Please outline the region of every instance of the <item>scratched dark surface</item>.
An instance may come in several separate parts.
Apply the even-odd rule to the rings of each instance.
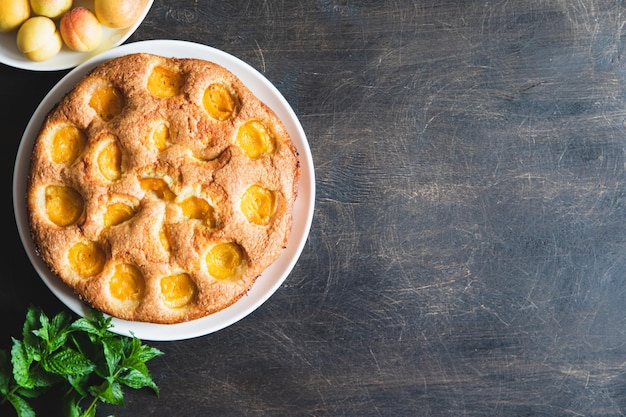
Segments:
[[[166,353],[149,364],[162,395],[157,399],[148,391],[128,391],[126,408],[102,407],[99,416],[303,416],[620,416],[626,414],[626,129],[625,4],[621,1],[582,0],[410,1],[157,1],[131,41],[150,39],[182,39],[214,46],[247,61],[275,84],[296,111],[310,142],[317,180],[317,196],[312,230],[299,262],[280,290],[252,315],[217,333],[186,341],[152,343]],[[66,72],[34,73],[1,66],[3,228],[0,347],[10,347],[10,336],[17,336],[27,307],[31,302],[53,313],[64,308],[41,282],[26,258],[16,231],[10,203],[12,168],[21,134],[41,98]],[[47,407],[44,416],[61,415]]]

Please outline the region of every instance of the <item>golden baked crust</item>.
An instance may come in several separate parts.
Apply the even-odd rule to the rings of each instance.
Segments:
[[[299,172],[298,154],[281,121],[236,76],[217,64],[197,59],[179,59],[138,52],[107,61],[85,76],[48,115],[37,137],[32,154],[27,199],[32,236],[39,254],[55,274],[89,304],[117,318],[158,323],[176,323],[202,317],[231,305],[248,291],[258,276],[277,259],[285,247],[291,227],[291,212],[296,197]]]

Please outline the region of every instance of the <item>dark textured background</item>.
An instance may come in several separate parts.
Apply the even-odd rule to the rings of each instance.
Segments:
[[[182,342],[151,343],[166,353],[149,365],[163,394],[156,400],[150,391],[129,391],[126,408],[102,408],[100,415],[141,416],[622,416],[626,411],[626,271],[625,83],[624,50],[626,7],[622,1],[587,0],[523,1],[420,0],[412,1],[228,1],[157,0],[144,22],[130,40],[179,39],[203,43],[224,50],[250,63],[278,87],[298,115],[310,142],[317,178],[317,200],[311,234],[298,264],[278,292],[253,314],[221,332]],[[10,201],[12,169],[21,134],[41,98],[66,72],[36,73],[0,66],[2,145],[3,229],[0,346],[10,347],[10,336],[17,336],[28,304],[41,305],[51,314],[64,308],[41,282],[27,260],[16,232]]]

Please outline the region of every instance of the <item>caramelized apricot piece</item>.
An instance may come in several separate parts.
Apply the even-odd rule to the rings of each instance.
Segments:
[[[130,264],[125,263],[116,265],[113,274],[110,279],[109,283],[109,287],[111,295],[118,300],[123,301],[140,301],[143,297],[145,285],[144,279],[142,274],[137,267]]]
[[[86,147],[87,141],[86,135],[81,130],[74,126],[70,125],[66,125],[58,129],[54,134],[52,138],[51,149],[51,157],[54,163],[70,165],[73,164]]]
[[[209,114],[212,117],[217,120],[222,121],[230,118],[235,109],[236,103],[230,91],[224,84],[215,83],[208,86],[203,97],[203,104],[205,109]]]
[[[206,257],[207,269],[212,276],[217,279],[229,279],[238,276],[244,264],[244,255],[240,246],[232,242],[226,242],[215,245],[208,253]]]
[[[171,308],[178,308],[183,307],[191,302],[196,295],[197,289],[195,284],[188,273],[181,273],[164,277],[160,280],[160,286],[163,297],[164,303]]]
[[[251,120],[240,126],[237,136],[238,144],[247,156],[252,159],[256,159],[265,154],[270,154],[274,152],[276,146],[274,137],[264,124],[257,120]]]
[[[108,121],[120,113],[123,109],[125,102],[124,97],[120,91],[114,87],[108,85],[106,86],[101,86],[95,90],[90,99],[89,104],[95,111],[98,116],[104,121]]]
[[[152,142],[156,148],[160,151],[162,151],[166,149],[170,141],[170,129],[166,123],[160,123],[155,129],[152,134]]]
[[[183,84],[184,80],[181,73],[161,66],[157,66],[152,71],[149,76],[147,84],[147,89],[152,95],[163,98],[173,97],[178,94]]]
[[[159,240],[161,244],[166,251],[171,251],[171,247],[170,240],[165,227],[163,227],[159,232]]]
[[[116,141],[111,141],[103,147],[97,157],[97,162],[100,172],[104,178],[110,181],[115,181],[121,178],[122,170],[122,153]]]
[[[122,223],[132,218],[135,214],[135,209],[127,204],[120,202],[116,202],[118,203],[113,203],[108,206],[103,216],[104,228],[109,227],[117,225]]]
[[[245,217],[252,223],[259,225],[267,225],[276,211],[277,203],[276,193],[270,190],[255,184],[250,186],[242,195],[240,207]]]
[[[196,196],[192,196],[179,203],[184,215],[189,218],[203,221],[203,223],[210,227],[215,227],[217,223],[215,209],[205,200]]]
[[[168,185],[166,181],[160,178],[141,178],[140,181],[141,188],[145,190],[151,191],[159,198],[165,201],[170,202],[174,200],[176,196],[171,190]]]
[[[74,189],[66,186],[56,185],[51,185],[46,187],[45,192],[45,203],[46,213],[50,221],[60,227],[65,227],[74,224],[79,220],[84,208],[84,202],[82,196]]]
[[[84,278],[88,278],[99,274],[104,268],[106,261],[106,255],[104,251],[96,242],[90,241],[78,242],[70,248],[68,255],[68,260],[71,267],[78,275]]]

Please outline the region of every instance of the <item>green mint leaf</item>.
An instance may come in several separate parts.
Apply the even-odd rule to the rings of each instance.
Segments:
[[[64,417],[80,417],[84,416],[84,412],[80,404],[85,397],[85,396],[73,391],[70,391],[63,397],[62,402],[62,409]]]
[[[114,375],[123,357],[123,339],[117,338],[102,339],[102,345],[105,359],[107,367],[107,376]]]
[[[93,322],[97,324],[102,330],[108,331],[112,326],[112,317],[108,316],[105,316],[103,312],[95,309],[91,309],[89,319]]]
[[[71,317],[67,312],[63,311],[52,318],[49,328],[50,340],[49,350],[54,351],[58,349],[65,344],[68,335],[70,331]]]
[[[13,344],[11,351],[11,358],[13,366],[17,365],[13,362],[17,359],[24,363],[24,367],[29,367],[32,363],[40,360],[41,355],[38,349],[24,342],[14,338],[12,338]],[[14,350],[19,350],[15,353]]]
[[[88,383],[91,375],[67,375],[67,381],[77,394],[78,394],[82,397],[86,397],[89,394],[88,389]]]
[[[142,362],[146,362],[156,357],[164,355],[164,353],[158,349],[144,344],[142,344],[141,340],[137,338],[132,338],[132,357]]]
[[[95,366],[90,360],[80,353],[70,348],[64,348],[46,357],[42,362],[43,367],[46,371],[54,374],[66,376],[66,375],[81,376],[89,374],[94,370]]]
[[[30,367],[33,362],[32,358],[29,354],[23,342],[13,338],[13,345],[11,351],[11,361],[13,369],[13,376],[18,385],[27,388],[34,388],[35,383],[30,374]]]
[[[35,412],[26,400],[14,394],[9,394],[6,399],[12,404],[15,409],[17,413],[18,417],[35,417]]]
[[[155,348],[142,344],[140,339],[133,337],[126,345],[126,350],[127,354],[122,363],[123,370],[120,374],[118,381],[132,388],[138,389],[145,387],[151,388],[158,396],[159,390],[152,377],[147,367],[146,362],[158,356],[163,355],[163,352]]]
[[[47,344],[49,344],[50,337],[49,336],[48,328],[47,326],[37,329],[33,330],[32,333]]]
[[[138,389],[146,387],[151,388],[158,396],[159,390],[157,386],[154,382],[152,378],[147,369],[143,370],[132,368],[127,368],[118,376],[116,380],[120,383],[134,389]]]
[[[22,335],[23,340],[25,344],[32,346],[38,345],[39,341],[37,337],[33,333],[33,331],[40,328],[41,324],[39,318],[42,313],[41,309],[31,306],[27,311],[26,318],[23,326]]]
[[[78,319],[71,326],[73,329],[82,331],[100,338],[113,336],[114,334],[108,330],[113,326],[111,325],[112,317],[105,317],[103,313],[97,310],[92,309],[89,316]]]
[[[0,393],[5,395],[9,392],[12,374],[11,368],[11,364],[9,356],[6,350],[0,350]]]
[[[112,376],[106,380],[100,385],[92,388],[90,390],[91,395],[103,402],[114,405],[124,405],[124,394],[123,389],[120,383],[116,382]]]
[[[71,329],[75,331],[81,331],[91,335],[95,335],[99,336],[102,333],[100,328],[92,322],[86,318],[81,318],[74,321],[71,325]]]
[[[49,333],[49,327],[50,321],[47,315],[42,311],[38,309],[39,315],[38,314],[39,327],[33,327],[31,331],[33,334],[37,336],[47,344],[50,340]]]
[[[48,352],[52,352],[58,349],[65,344],[70,328],[71,319],[68,313],[63,311],[64,312],[59,313],[50,320],[45,314],[41,313],[39,315],[40,328],[32,330],[32,334],[39,337],[44,342],[46,351]]]
[[[82,331],[73,331],[70,335],[69,340],[67,344],[72,346],[83,355],[91,360],[97,367],[101,367],[104,360],[100,338],[86,333]]]
[[[58,376],[47,373],[42,367],[38,366],[40,362],[36,362],[33,357],[29,352],[28,346],[16,339],[13,339],[13,346],[11,350],[11,361],[13,369],[13,377],[18,386],[26,389],[41,388],[48,388],[55,384],[62,379]]]
[[[21,387],[16,387],[15,392],[15,393],[21,397],[26,398],[36,398],[46,391],[46,388],[34,387],[36,388],[29,389]]]

